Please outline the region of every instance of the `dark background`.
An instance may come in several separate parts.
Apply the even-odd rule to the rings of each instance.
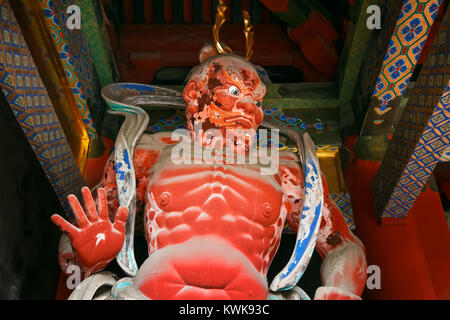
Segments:
[[[59,277],[59,269],[57,251],[60,233],[56,227],[51,223],[50,216],[54,213],[63,212],[59,202],[46,176],[34,154],[21,128],[18,124],[2,92],[0,90],[0,299],[54,299]]]

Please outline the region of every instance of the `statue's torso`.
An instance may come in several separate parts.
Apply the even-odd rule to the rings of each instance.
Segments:
[[[277,251],[285,222],[301,204],[298,200],[294,203],[292,199],[300,199],[301,173],[295,156],[280,153],[279,162],[271,163],[258,160],[254,162],[245,160],[243,165],[226,161],[195,163],[197,152],[191,153],[190,161],[180,163],[173,152],[180,145],[171,140],[170,132],[151,135],[143,135],[135,151],[133,161],[136,171],[139,208],[145,203],[144,226],[150,254],[139,270],[135,283],[145,295],[153,299],[191,299],[195,297],[201,299],[265,299],[268,291],[266,276],[270,264]],[[261,170],[269,167],[276,170]]]
[[[184,242],[194,237],[215,236],[228,241],[230,245],[244,254],[259,272],[265,273],[278,246],[286,215],[284,208],[280,174],[268,175],[260,175],[258,164],[182,164],[174,165],[169,157],[170,152],[166,150],[161,156],[156,166],[152,169],[146,196],[145,220],[150,252],[162,249],[166,246]]]

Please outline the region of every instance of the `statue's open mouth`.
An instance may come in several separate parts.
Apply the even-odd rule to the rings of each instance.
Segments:
[[[264,276],[259,273],[244,254],[239,251],[230,243],[213,235],[195,237],[183,243],[168,246],[157,251],[146,260],[137,274],[135,283],[140,291],[150,299],[183,299],[194,300],[213,299],[217,300],[240,299],[267,299],[267,283]]]
[[[239,116],[234,116],[226,118],[224,120],[225,125],[235,127],[243,127],[241,128],[249,129],[253,127],[253,125],[252,121],[245,117],[238,115]]]
[[[215,124],[218,127],[231,128],[235,128],[239,127],[245,129],[255,128],[254,120],[250,117],[245,116],[240,113],[235,112],[225,111],[221,109],[214,105],[210,105],[210,118],[211,122]]]

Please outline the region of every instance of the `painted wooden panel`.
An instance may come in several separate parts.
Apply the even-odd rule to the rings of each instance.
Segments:
[[[0,86],[2,90],[0,94],[4,95],[43,169],[63,206],[69,215],[68,204],[66,198],[69,193],[77,193],[85,183],[81,175],[63,130],[29,50],[13,12],[8,1],[2,1],[0,5],[0,30],[1,34],[0,53]]]
[[[381,135],[389,133],[393,123],[395,110],[398,107],[399,99],[405,92],[432,25],[438,12],[442,0],[404,0],[391,37],[384,55],[383,63],[372,93],[372,97],[361,134],[362,135]]]
[[[373,185],[377,212],[384,218],[397,217],[405,217],[428,180],[438,162],[444,157],[443,153],[447,152],[450,138],[450,35],[449,8],[442,21],[437,35],[425,63],[422,68],[411,96],[401,115]]]
[[[88,103],[89,100],[96,115],[101,116],[104,110],[99,107],[93,107],[102,101],[99,95],[99,89],[95,84],[97,80],[90,53],[81,30],[69,30],[66,24],[68,16],[66,12],[68,6],[74,4],[74,0],[61,0],[57,1],[51,0],[39,0],[44,14],[47,27],[50,31],[54,42],[57,49],[60,53],[60,58],[65,70],[66,79],[70,84],[79,112],[82,117],[88,134],[91,140],[97,139],[97,133]]]
[[[100,2],[91,0],[76,0],[73,2],[80,7],[82,25],[81,30],[86,41],[92,56],[92,61],[96,71],[101,87],[103,87],[118,80],[118,75],[113,52],[110,44],[105,26],[106,21],[104,21],[101,13]]]

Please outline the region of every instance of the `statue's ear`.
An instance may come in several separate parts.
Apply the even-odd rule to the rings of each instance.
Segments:
[[[195,113],[197,108],[198,108],[198,100],[200,92],[200,87],[198,81],[195,79],[191,79],[186,85],[183,91],[183,97],[187,104],[187,108],[193,113]]]
[[[199,53],[199,60],[200,64],[202,63],[209,58],[214,56],[218,54],[218,53],[215,46],[212,42],[207,42],[201,49]]]

